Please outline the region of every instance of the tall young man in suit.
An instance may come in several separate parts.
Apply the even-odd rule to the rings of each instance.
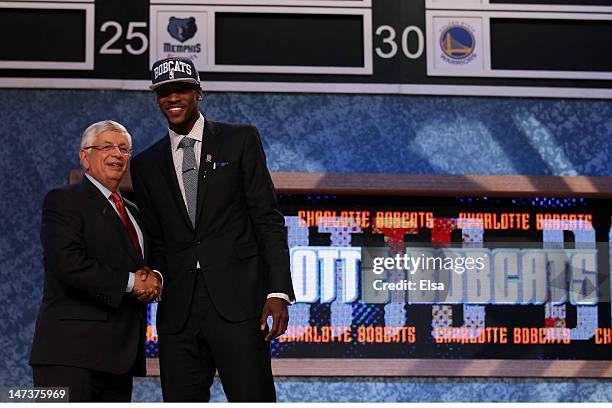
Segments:
[[[145,374],[144,339],[146,324],[145,305],[161,293],[161,277],[146,267],[147,241],[143,235],[139,216],[135,206],[120,196],[118,186],[127,168],[132,145],[130,136],[124,126],[112,121],[104,121],[93,124],[85,130],[81,142],[80,159],[85,172],[82,182],[53,189],[45,196],[42,212],[41,238],[44,254],[44,287],[43,298],[37,320],[30,361],[33,371],[33,381],[35,387],[68,387],[69,401],[88,402],[115,401],[130,402],[132,392],[132,376]]]
[[[152,71],[152,88],[156,94],[158,106],[168,123],[168,133],[158,142],[133,159],[132,179],[137,201],[141,209],[145,228],[151,239],[151,266],[163,273],[165,282],[164,293],[158,308],[157,322],[162,389],[165,401],[209,401],[209,390],[217,369],[228,401],[275,401],[276,397],[272,376],[268,341],[284,333],[288,319],[287,306],[294,298],[289,266],[289,260],[284,219],[279,209],[257,129],[252,126],[220,123],[203,117],[197,106],[203,95],[196,67],[189,59],[173,57],[155,62]],[[273,316],[273,325],[268,333],[266,318]]]

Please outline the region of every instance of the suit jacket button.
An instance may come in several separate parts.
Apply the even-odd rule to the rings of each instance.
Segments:
[[[196,245],[200,245],[201,243],[200,239],[199,241],[198,239],[195,243]]]

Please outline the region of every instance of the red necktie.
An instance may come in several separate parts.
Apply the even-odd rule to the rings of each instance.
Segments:
[[[128,215],[124,205],[120,197],[116,192],[112,192],[111,197],[116,207],[119,214],[121,220],[123,224],[126,228],[139,259],[143,262],[143,256],[137,233]]]

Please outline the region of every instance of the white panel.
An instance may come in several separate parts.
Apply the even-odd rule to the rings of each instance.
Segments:
[[[85,61],[81,62],[43,61],[0,61],[0,69],[37,69],[60,70],[94,70],[94,22],[95,6],[92,1],[91,4],[75,4],[52,2],[44,2],[46,3],[21,1],[19,2],[0,2],[0,8],[25,8],[29,9],[78,10],[85,10]]]
[[[427,73],[431,76],[456,77],[491,77],[514,78],[534,78],[551,79],[608,80],[612,79],[612,72],[574,71],[515,70],[491,69],[491,51],[489,23],[491,18],[507,18],[565,20],[612,20],[612,14],[556,13],[506,12],[501,11],[491,12],[458,11],[438,10],[427,10],[426,15],[426,29],[428,41],[427,46],[428,55],[427,64]],[[459,61],[454,68],[451,64],[446,64],[439,62],[442,52],[439,44],[441,37],[444,33],[444,29],[451,21],[464,22],[469,25],[473,24],[478,15],[482,20],[482,25],[480,26],[482,49],[476,49],[475,53],[479,52],[484,55],[483,65],[470,63],[470,68],[464,68]]]
[[[432,15],[431,20],[428,14],[428,24],[432,25],[432,36],[428,37],[431,45],[428,50],[428,55],[431,59],[432,72],[427,74],[457,76],[467,76],[480,75],[484,70],[486,49],[483,43],[483,18],[478,16],[442,17]]]
[[[209,64],[209,55],[208,51],[210,34],[209,33],[209,17],[210,13],[206,11],[194,11],[188,8],[181,8],[173,7],[172,9],[162,10],[157,10],[152,13],[151,20],[152,24],[151,31],[150,65],[155,61],[166,57],[178,55],[188,57],[193,60],[198,70],[203,71]],[[193,19],[195,32],[187,34],[185,40],[179,40],[172,37],[170,33],[169,27],[171,19]]]
[[[484,7],[484,3],[488,0],[426,0],[426,9],[475,9],[481,9]]]
[[[556,12],[573,12],[596,13],[608,13],[612,12],[612,6],[569,5],[531,4],[491,4],[489,0],[426,0],[426,9],[433,9],[456,10],[472,10],[495,11],[533,11]]]
[[[596,88],[573,88],[490,86],[438,85],[335,83],[300,83],[278,82],[241,82],[203,81],[202,86],[205,91],[218,92],[253,92],[298,93],[353,94],[389,94],[422,95],[477,96],[512,97],[563,98],[596,99],[612,99],[612,89]],[[53,78],[52,82],[49,78],[0,78],[0,88],[78,89],[96,89],[149,91],[150,80],[111,80],[99,79]]]
[[[371,0],[187,0],[152,0],[149,4],[154,5],[174,4],[179,5],[220,5],[263,6],[304,6],[327,7],[371,7]]]
[[[36,0],[38,1],[34,2],[31,0],[11,0],[12,2],[27,3],[45,3],[49,2],[54,3],[58,3],[58,1],[56,0]],[[96,0],[62,0],[61,3],[89,3],[94,4]],[[0,0],[0,4],[5,2],[3,1],[5,0]]]
[[[159,58],[169,55],[185,56],[193,59],[198,71],[211,72],[271,73],[308,74],[342,74],[369,75],[373,74],[372,47],[371,10],[367,9],[337,8],[333,9],[294,7],[247,7],[187,6],[165,6],[151,6],[151,50],[156,50],[150,53],[150,66]],[[362,42],[364,57],[364,65],[360,67],[302,66],[286,66],[238,65],[218,65],[215,61],[215,20],[214,15],[218,12],[263,13],[313,14],[348,15],[360,15],[363,20],[363,35]],[[195,34],[200,41],[193,42],[201,45],[201,52],[197,53],[183,52],[163,52],[164,46],[164,41],[168,40],[170,45],[181,45],[175,39],[171,39],[167,31],[168,19],[172,16],[178,16],[182,18],[195,17],[199,34]]]

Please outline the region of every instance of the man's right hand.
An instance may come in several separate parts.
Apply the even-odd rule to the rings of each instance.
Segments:
[[[162,287],[159,276],[149,268],[146,266],[135,272],[135,280],[132,295],[136,297],[140,301],[144,303],[149,303],[151,302],[161,295]]]

